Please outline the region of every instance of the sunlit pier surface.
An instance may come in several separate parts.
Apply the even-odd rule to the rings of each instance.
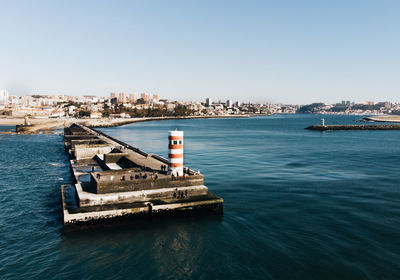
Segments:
[[[223,214],[223,199],[211,193],[204,184],[204,178],[202,174],[183,165],[183,138],[177,138],[173,136],[166,137],[166,144],[170,148],[169,160],[157,155],[147,153],[109,136],[97,130],[78,124],[74,124],[64,129],[65,147],[70,159],[71,170],[75,184],[61,186],[64,227],[64,231],[69,231],[100,226],[107,226],[131,223],[139,219],[149,219],[162,216],[182,216],[203,214]],[[172,131],[169,135],[175,135],[179,131]],[[170,139],[182,139],[176,141]]]

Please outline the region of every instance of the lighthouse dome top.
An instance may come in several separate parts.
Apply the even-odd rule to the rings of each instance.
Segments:
[[[183,131],[173,130],[174,131],[169,131],[169,136],[183,136],[184,132]]]

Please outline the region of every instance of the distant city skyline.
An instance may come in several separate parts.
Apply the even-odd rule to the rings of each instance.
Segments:
[[[12,98],[14,95],[18,98],[23,98],[29,96],[70,97],[76,98],[93,97],[97,99],[103,98],[104,101],[115,99],[120,103],[136,102],[138,98],[139,98],[146,102],[153,100],[157,101],[163,100],[167,100],[171,102],[181,102],[182,100],[164,98],[159,96],[159,94],[140,93],[140,97],[136,93],[132,92],[128,94],[124,92],[119,92],[118,94],[115,92],[110,92],[108,96],[99,95],[93,94],[75,95],[59,94],[47,94],[39,93],[19,95],[15,95],[9,94],[7,90],[0,89],[0,104],[7,104],[7,100]],[[223,99],[219,99],[215,100],[209,97],[206,97],[202,100],[186,100],[182,102],[193,102],[197,103],[199,102],[204,103],[206,107],[210,106],[212,104],[217,104],[226,103],[228,108],[229,107],[234,104],[239,107],[241,103],[246,104],[266,104],[299,105],[308,105],[314,103],[324,103],[328,105],[343,104],[343,105],[358,104],[363,104],[372,105],[383,102],[386,103],[400,104],[400,102],[395,102],[388,100],[365,100],[361,101],[347,100],[339,100],[332,102],[328,102],[316,101],[308,103],[276,103],[243,101],[241,100]]]
[[[0,37],[0,88],[8,91],[10,95],[39,94],[87,95],[108,96],[112,92],[137,93],[157,94],[162,98],[187,101],[192,100],[204,101],[208,97],[212,100],[273,103],[306,104],[314,102],[336,103],[344,99],[357,102],[378,101],[400,102],[400,85],[398,81],[400,60],[399,18],[400,2],[394,1],[222,1],[112,1],[6,1],[1,2],[2,9]]]

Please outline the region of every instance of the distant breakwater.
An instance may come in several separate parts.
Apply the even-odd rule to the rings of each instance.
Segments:
[[[312,125],[304,129],[322,131],[330,131],[349,130],[400,130],[400,125]]]

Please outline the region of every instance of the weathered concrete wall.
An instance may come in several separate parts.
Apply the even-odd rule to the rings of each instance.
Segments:
[[[79,202],[80,207],[88,207],[109,205],[114,206],[121,204],[131,203],[144,201],[153,200],[176,201],[180,199],[184,201],[189,199],[195,197],[203,196],[208,194],[208,189],[205,185],[187,187],[162,189],[148,190],[128,192],[123,192],[112,194],[98,194],[88,193],[83,190],[80,184],[75,185],[78,194]],[[181,195],[185,195],[183,199],[181,197]]]
[[[75,139],[71,140],[71,148],[74,149],[76,145],[89,145],[102,144],[106,144],[105,142],[99,139],[94,138],[92,139]]]
[[[94,139],[100,139],[96,136],[94,135],[64,135],[65,141],[66,143],[71,144],[71,141],[73,140],[77,140]]]
[[[108,174],[104,172],[99,173],[95,172],[91,174],[91,184],[95,185],[98,194],[102,194],[116,192],[123,192],[143,190],[147,190],[165,188],[172,188],[202,185],[204,184],[204,179],[202,175],[197,175],[187,176],[186,179],[182,177],[179,177],[172,181],[170,177],[162,176],[164,177],[159,176],[157,179],[153,178],[153,179],[148,175],[146,179],[136,179],[134,175],[139,175],[135,172],[130,172],[126,169],[119,172],[114,171]],[[101,174],[99,179],[97,178],[97,174]],[[122,179],[123,175],[125,177],[123,181]],[[134,178],[131,181],[131,176]]]
[[[95,155],[100,154],[105,154],[111,152],[112,148],[112,147],[108,145],[104,145],[100,144],[92,145],[80,144],[82,145],[75,145],[75,149],[74,153],[77,160],[84,159],[93,158]]]
[[[203,184],[203,179],[195,180],[174,180],[174,181],[162,179],[158,180],[147,179],[143,179],[139,182],[138,180],[134,181],[126,182],[114,182],[113,184],[97,186],[97,193],[101,194],[104,193],[122,192],[131,191],[146,190],[164,188],[173,188],[189,186],[193,186]]]
[[[128,155],[126,154],[128,153],[109,153],[104,155],[104,160],[106,164],[109,163],[116,163],[122,158]]]
[[[90,228],[129,224],[144,219],[152,219],[157,217],[170,216],[181,216],[185,217],[188,215],[221,215],[223,212],[223,199],[220,198],[210,193],[207,195],[205,200],[193,201],[184,201],[173,203],[166,203],[160,204],[150,201],[145,201],[137,203],[133,205],[128,205],[122,208],[116,207],[109,209],[106,205],[97,209],[96,207],[92,209],[88,207],[88,211],[78,208],[74,211],[72,210],[67,210],[67,206],[64,199],[64,190],[62,187],[63,214],[64,226],[65,232]]]

